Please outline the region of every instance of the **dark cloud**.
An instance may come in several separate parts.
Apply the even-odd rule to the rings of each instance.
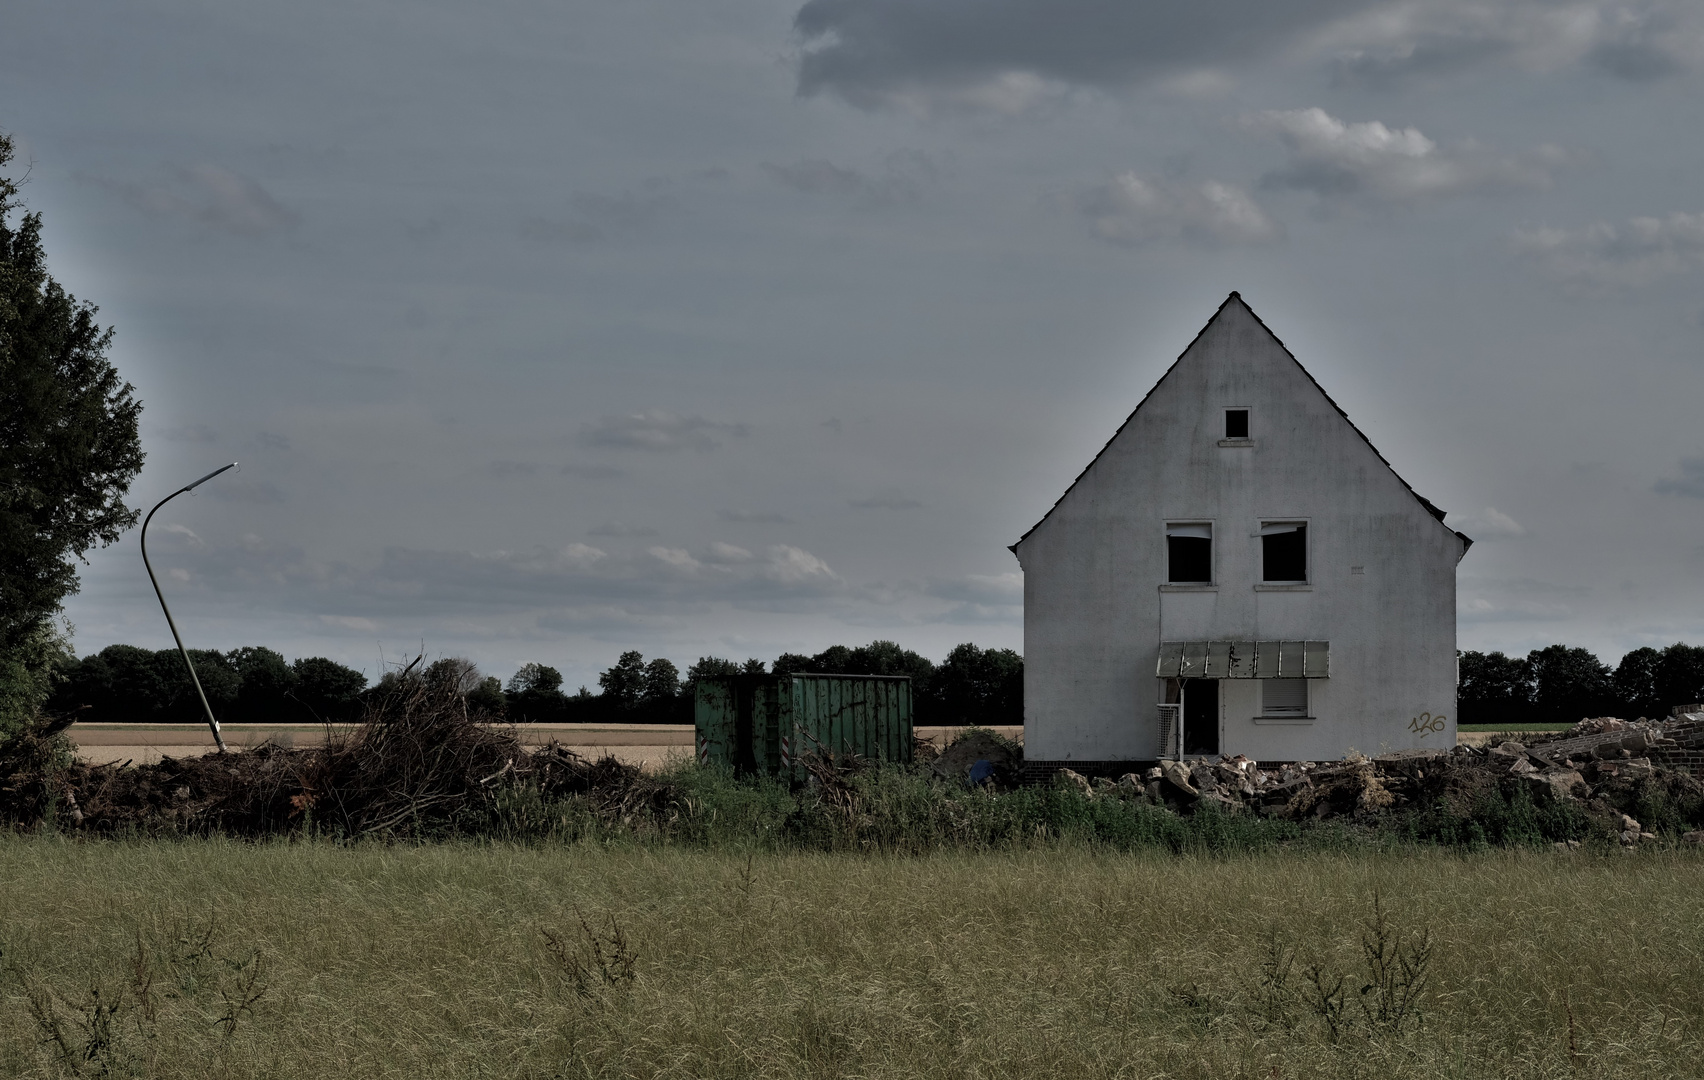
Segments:
[[[798,66],[798,87],[802,94],[833,93],[860,107],[939,101],[1011,112],[1022,111],[1048,92],[1049,84],[1115,87],[1204,68],[1240,63],[1275,50],[1332,19],[1369,7],[1367,0],[1297,0],[1283,4],[1246,0],[989,0],[809,0],[797,14],[794,29],[804,44]]]
[[[1565,5],[1546,0],[1430,0],[1370,5],[1365,15],[1346,19],[1322,33],[1322,46],[1334,55],[1336,81],[1392,89],[1404,83],[1432,81],[1491,64],[1531,71],[1550,71],[1577,66],[1640,83],[1678,74],[1698,63],[1701,39],[1697,5],[1683,0],[1647,0],[1638,4],[1617,0],[1591,0]]]
[[[1116,88],[1208,71],[1246,68],[1251,62],[1286,55],[1329,59],[1338,82],[1390,87],[1406,81],[1440,78],[1496,63],[1535,71],[1580,66],[1646,82],[1696,66],[1701,49],[1697,5],[1678,0],[1630,4],[1620,0],[1588,0],[1565,7],[1549,0],[1309,0],[1269,4],[1256,0],[1150,0],[1144,3],[1091,0],[809,0],[794,19],[801,42],[797,86],[802,94],[833,93],[863,108],[959,106],[1018,113],[1075,87]]]
[[[632,414],[602,417],[582,430],[579,437],[581,444],[594,447],[658,452],[709,451],[719,446],[725,437],[744,437],[750,433],[747,424],[712,421],[698,415],[683,415],[663,410],[651,410]]]
[[[1676,477],[1666,477],[1657,481],[1652,490],[1661,493],[1704,499],[1704,457],[1683,458],[1678,464],[1680,475]]]

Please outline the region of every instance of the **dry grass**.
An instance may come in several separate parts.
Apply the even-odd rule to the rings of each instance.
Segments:
[[[96,842],[0,837],[0,1075],[545,1077],[549,1076],[1192,1077],[1695,1077],[1704,1029],[1704,857],[1679,851],[1595,855],[1522,852],[1325,855],[1293,852],[1214,859],[1100,854],[1084,849],[904,857],[703,853],[671,847],[247,844],[220,840]],[[1396,954],[1430,932],[1432,953],[1413,1019],[1379,1025],[1362,949],[1377,892]],[[1308,1000],[1308,968],[1347,987],[1338,1039]]]

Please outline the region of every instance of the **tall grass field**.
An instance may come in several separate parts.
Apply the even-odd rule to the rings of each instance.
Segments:
[[[1698,1077],[1704,1065],[1704,856],[1681,850],[1312,851],[1295,849],[1213,856],[1059,843],[1020,850],[899,855],[715,850],[644,844],[257,844],[218,840],[75,842],[47,836],[0,836],[0,1076],[393,1077]]]

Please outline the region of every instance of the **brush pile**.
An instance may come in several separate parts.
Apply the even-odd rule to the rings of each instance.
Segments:
[[[1092,795],[1115,788],[1180,810],[1210,804],[1229,812],[1247,812],[1288,820],[1345,819],[1370,822],[1391,811],[1442,810],[1468,816],[1489,797],[1519,798],[1538,808],[1574,808],[1630,846],[1655,837],[1635,816],[1656,807],[1694,817],[1704,808],[1704,787],[1697,775],[1704,756],[1704,717],[1678,716],[1668,723],[1630,722],[1605,717],[1584,721],[1571,731],[1537,737],[1529,744],[1509,740],[1487,749],[1459,745],[1447,751],[1412,751],[1318,763],[1307,761],[1265,768],[1241,755],[1208,761],[1164,761],[1142,772],[1094,781],[1065,769],[1057,780]],[[1687,839],[1704,843],[1704,832],[1687,832]]]
[[[411,837],[438,835],[481,821],[504,793],[529,787],[545,797],[582,794],[599,818],[630,823],[639,815],[666,811],[675,797],[671,787],[611,758],[591,762],[555,744],[528,753],[514,733],[472,707],[454,671],[421,670],[417,659],[371,705],[362,723],[346,733],[329,728],[325,745],[297,750],[267,745],[246,752],[164,760],[152,765],[89,764],[71,760],[61,734],[69,721],[44,720],[0,745],[0,822],[31,826],[50,820],[58,827],[102,833],[222,834],[249,837],[290,834],[310,828],[333,835]]]

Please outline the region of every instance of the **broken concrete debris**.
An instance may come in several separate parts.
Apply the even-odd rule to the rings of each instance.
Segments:
[[[1670,802],[1704,800],[1704,717],[1679,713],[1664,723],[1592,717],[1564,733],[1535,733],[1485,749],[1461,746],[1445,751],[1408,750],[1370,758],[1357,754],[1340,761],[1262,765],[1241,756],[1209,760],[1164,760],[1140,773],[1125,773],[1118,781],[1092,780],[1070,769],[1056,775],[1091,798],[1106,793],[1140,797],[1179,811],[1210,805],[1224,812],[1248,812],[1285,819],[1365,819],[1387,810],[1443,804],[1469,811],[1478,797],[1495,789],[1507,795],[1522,787],[1535,805],[1573,805],[1601,823],[1605,832],[1630,847],[1658,838],[1627,811],[1636,809],[1656,786]],[[1704,829],[1680,837],[1684,842],[1704,845]],[[1560,848],[1579,847],[1578,841],[1565,841]]]

